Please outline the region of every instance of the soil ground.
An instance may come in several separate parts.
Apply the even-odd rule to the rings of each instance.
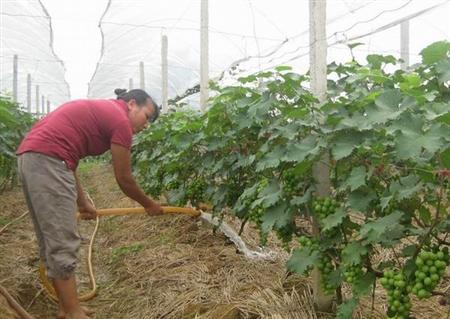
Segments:
[[[127,318],[131,319],[156,318],[178,319],[183,318],[221,319],[254,318],[289,319],[332,318],[332,315],[315,313],[312,302],[310,279],[286,274],[285,263],[287,254],[275,246],[269,248],[279,251],[276,261],[255,261],[237,253],[234,245],[221,232],[214,232],[211,226],[201,221],[184,216],[169,215],[156,217],[138,216],[102,217],[94,245],[93,262],[98,288],[98,295],[84,304],[96,311],[93,319]],[[0,283],[36,319],[54,318],[57,306],[43,290],[37,274],[38,264],[37,246],[30,218],[26,216],[0,234]],[[109,164],[85,163],[80,168],[79,174],[84,188],[92,198],[97,208],[133,207],[137,205],[126,197],[117,187]],[[0,227],[22,214],[27,210],[20,186],[0,194]],[[77,276],[81,295],[89,290],[89,279],[86,269],[86,250],[96,221],[79,221],[79,230],[83,240]],[[441,297],[434,297],[427,301],[414,300],[413,313],[416,319],[446,318],[449,306],[440,306]],[[374,310],[370,299],[363,300],[353,318],[385,318],[385,294],[379,286],[375,293]],[[255,247],[258,243],[257,230],[247,227],[242,238],[251,246]],[[17,318],[0,295],[0,318]],[[441,285],[442,290],[448,289],[447,281]]]

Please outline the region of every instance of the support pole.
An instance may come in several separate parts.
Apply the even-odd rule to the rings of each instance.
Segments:
[[[35,106],[35,113],[37,117],[39,114],[40,97],[40,89],[39,85],[36,85]]]
[[[140,81],[140,89],[145,90],[145,77],[144,66],[144,62],[141,61],[139,65]]]
[[[31,100],[32,88],[31,75],[29,74],[27,74],[27,112],[30,113],[31,113]]]
[[[13,97],[13,101],[17,102],[18,94],[18,55],[15,54],[13,58]]]
[[[162,65],[161,69],[162,75],[162,111],[167,113],[168,109],[168,39],[166,35],[163,35],[161,41],[161,53]]]
[[[47,99],[47,105],[46,114],[50,113],[50,102],[48,98]]]
[[[209,44],[208,33],[209,31],[208,0],[201,0],[201,36],[200,43],[201,47],[200,58],[200,107],[203,112],[206,108],[209,95],[208,89],[209,75]]]
[[[131,78],[129,78],[129,90],[132,90],[134,87],[133,79]]]
[[[327,83],[327,67],[326,60],[327,54],[326,31],[326,0],[309,0],[310,16],[310,59],[311,89],[313,94],[319,99],[319,108],[326,99]],[[313,177],[316,183],[316,196],[323,197],[330,195],[330,172],[327,163],[329,163],[329,157],[326,153],[313,167]],[[316,266],[312,273],[313,281],[314,301],[318,310],[326,312],[331,310],[332,302],[332,296],[326,296],[321,287],[321,275]],[[315,236],[319,236],[320,232],[318,225],[318,220],[313,220],[313,232]]]
[[[43,94],[41,97],[41,103],[42,101],[41,106],[41,114],[44,115],[45,113],[45,98]]]
[[[400,47],[401,54],[401,58],[403,61],[401,65],[402,70],[406,70],[409,66],[409,60],[410,52],[409,41],[410,43],[409,37],[410,29],[409,24],[409,20],[402,22],[400,26],[401,30],[401,43]]]

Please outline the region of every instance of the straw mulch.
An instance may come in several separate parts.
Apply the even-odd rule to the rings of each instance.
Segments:
[[[132,217],[102,217],[94,249],[93,263],[98,286],[98,296],[85,304],[96,311],[95,318],[128,318],[132,319],[155,318],[177,319],[181,318],[224,319],[247,318],[294,319],[332,318],[332,315],[318,314],[313,310],[310,280],[295,275],[287,276],[284,264],[287,255],[280,250],[276,261],[252,261],[237,253],[235,248],[221,232],[214,234],[210,226],[200,221],[183,216],[163,216],[150,218],[146,216]],[[58,307],[45,296],[37,277],[37,249],[31,222],[27,216],[0,235],[0,283],[36,318],[53,318]],[[83,169],[80,173],[85,189],[93,199],[97,208],[136,206],[120,192],[116,184],[110,166],[94,165]],[[0,195],[0,217],[11,220],[24,212],[26,208],[20,189],[18,188]],[[95,222],[81,221],[80,234],[84,237],[80,265],[77,272],[80,292],[85,292],[90,288],[86,270],[85,253]],[[385,293],[377,287],[374,311],[371,311],[371,298],[363,301],[353,318],[384,318]],[[438,306],[438,298],[433,298],[429,301],[414,304],[416,318],[445,318],[447,308]],[[253,246],[258,242],[255,230],[247,228],[242,238]],[[14,318],[6,304],[0,297],[0,318]]]

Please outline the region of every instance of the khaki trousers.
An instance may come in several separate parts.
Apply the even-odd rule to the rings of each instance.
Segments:
[[[77,210],[76,200],[77,196],[76,184],[74,174],[65,164],[62,160],[39,153],[27,152],[18,156],[18,169],[25,197],[34,226],[39,247],[40,258],[45,262],[48,277],[55,279],[65,279],[72,275],[78,262],[78,253],[80,241],[75,214]]]

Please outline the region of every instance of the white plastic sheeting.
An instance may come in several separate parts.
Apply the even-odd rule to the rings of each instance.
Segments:
[[[18,75],[17,100],[25,109],[27,105],[27,74],[31,75],[32,88],[31,93],[31,111],[36,114],[36,85],[39,85],[39,112],[42,112],[42,94],[44,98],[45,110],[47,110],[47,101],[50,101],[52,108],[70,99],[69,86],[65,79],[65,68],[63,63],[56,55],[53,50],[53,41],[51,20],[41,2],[37,0],[0,0],[0,93],[13,95],[13,63],[14,55],[18,55]]]
[[[157,100],[161,102],[161,35],[166,34],[169,39],[169,98],[182,94],[187,89],[199,83],[200,46],[200,0],[130,1],[111,0],[100,22],[103,38],[103,51],[89,86],[89,97],[110,97],[115,87],[129,87],[129,78],[133,79],[134,87],[139,87],[139,62],[143,61],[145,65],[145,87]],[[260,70],[265,70],[281,64],[293,66],[296,71],[303,72],[308,71],[309,33],[308,1],[278,0],[230,0],[226,1],[209,1],[210,78],[230,79],[230,73],[239,76]],[[449,11],[448,1],[439,0],[398,0],[394,1],[374,0],[327,0],[327,41],[329,46],[328,61],[348,61],[351,57],[347,44],[354,42],[365,43],[354,50],[355,57],[361,59],[370,53],[391,54],[400,58],[400,22],[411,17],[410,28],[410,59],[412,63],[419,61],[419,51],[432,42],[449,38],[450,30],[448,15]]]

